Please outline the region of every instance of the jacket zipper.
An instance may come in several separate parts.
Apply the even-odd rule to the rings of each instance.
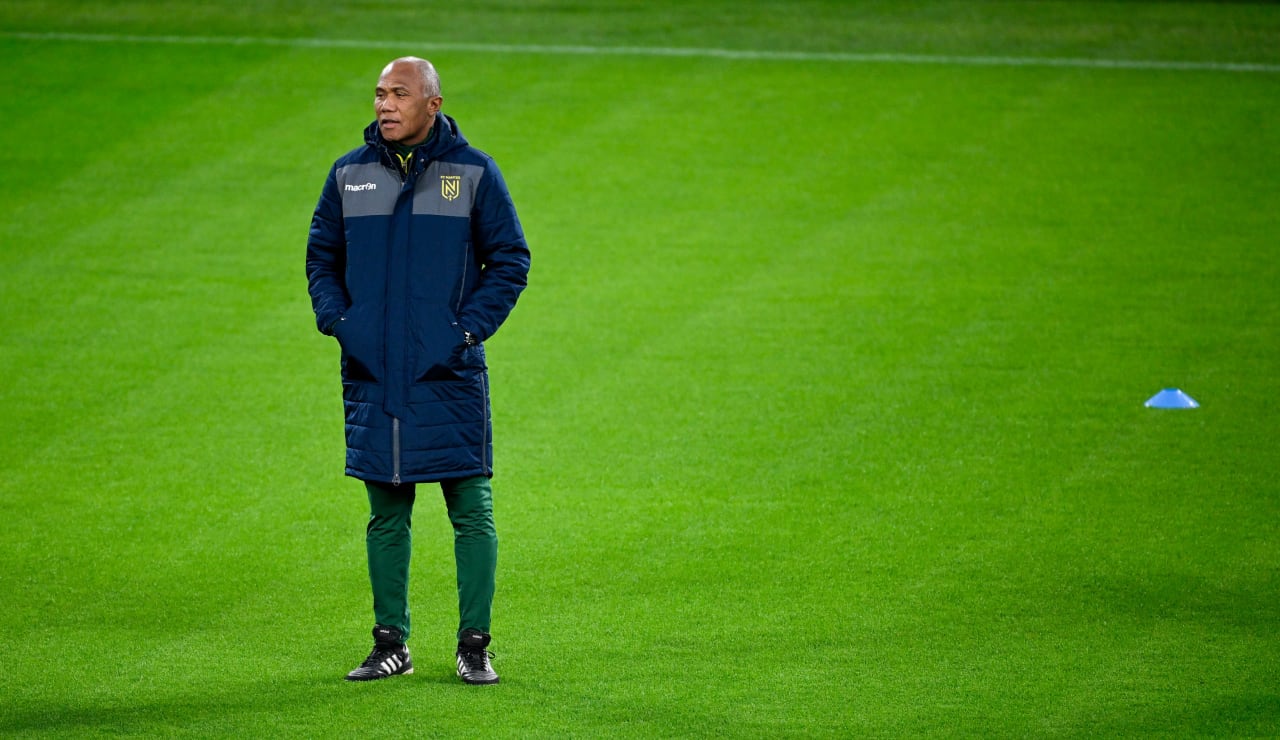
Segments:
[[[398,417],[392,417],[392,459],[393,465],[392,486],[399,486],[401,482],[400,471],[401,446],[400,437],[400,421]],[[416,163],[412,158],[407,166],[399,166],[396,155],[392,153],[388,147],[384,147],[384,157],[391,162],[396,173],[399,177],[403,189],[407,185],[410,175],[409,168]]]
[[[482,467],[487,470],[490,468],[489,451],[491,442],[490,437],[489,391],[487,374],[482,374],[482,384],[484,396],[484,411],[481,421],[484,431],[484,437],[481,449]]]
[[[457,316],[460,311],[467,278],[467,269],[470,252],[470,248],[465,248],[462,263],[462,276],[458,283],[457,298],[454,309],[454,315]]]
[[[392,439],[393,473],[392,482],[393,486],[397,486],[401,483],[400,476],[400,456],[401,452],[400,433],[400,420],[393,416],[392,423]]]

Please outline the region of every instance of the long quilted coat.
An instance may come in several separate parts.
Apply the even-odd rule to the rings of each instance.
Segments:
[[[487,370],[483,345],[467,346],[464,330],[483,340],[493,335],[509,314],[526,284],[530,254],[505,182],[492,158],[469,145],[452,118],[438,113],[433,135],[417,148],[411,170],[404,175],[373,122],[365,131],[366,144],[337,159],[327,178],[310,226],[306,265],[311,298],[319,330],[337,337],[340,345],[347,446],[346,473],[359,479],[397,484],[492,474],[492,449]]]

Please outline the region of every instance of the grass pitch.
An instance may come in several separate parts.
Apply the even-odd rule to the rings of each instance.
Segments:
[[[305,3],[0,3],[0,309],[0,594],[0,734],[7,736],[567,736],[1272,735],[1280,733],[1280,501],[1276,379],[1280,376],[1280,11],[1269,5],[1185,3],[515,3],[309,7]],[[360,140],[381,64],[406,52],[432,57],[444,78],[445,109],[504,169],[534,250],[530,289],[491,345],[501,561],[494,633],[501,686],[465,688],[452,676],[452,562],[444,507],[420,501],[413,579],[415,675],[363,686],[340,680],[369,649],[361,487],[344,477],[336,347],[313,330],[302,265],[307,224],[328,165]],[[1196,411],[1152,411],[1142,401],[1173,385],[1202,402]]]

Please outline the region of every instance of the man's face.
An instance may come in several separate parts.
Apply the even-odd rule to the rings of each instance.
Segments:
[[[416,66],[406,62],[396,62],[385,68],[378,81],[375,93],[375,114],[384,140],[405,145],[416,145],[425,139],[433,126],[442,101],[440,96],[427,97],[424,91],[424,82]]]

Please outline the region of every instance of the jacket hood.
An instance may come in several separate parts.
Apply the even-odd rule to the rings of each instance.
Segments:
[[[468,142],[461,132],[455,120],[442,112],[437,113],[432,136],[414,149],[426,160],[435,159],[453,150],[466,147]],[[390,159],[390,146],[383,138],[376,119],[363,131],[366,144],[380,151],[386,159]]]

